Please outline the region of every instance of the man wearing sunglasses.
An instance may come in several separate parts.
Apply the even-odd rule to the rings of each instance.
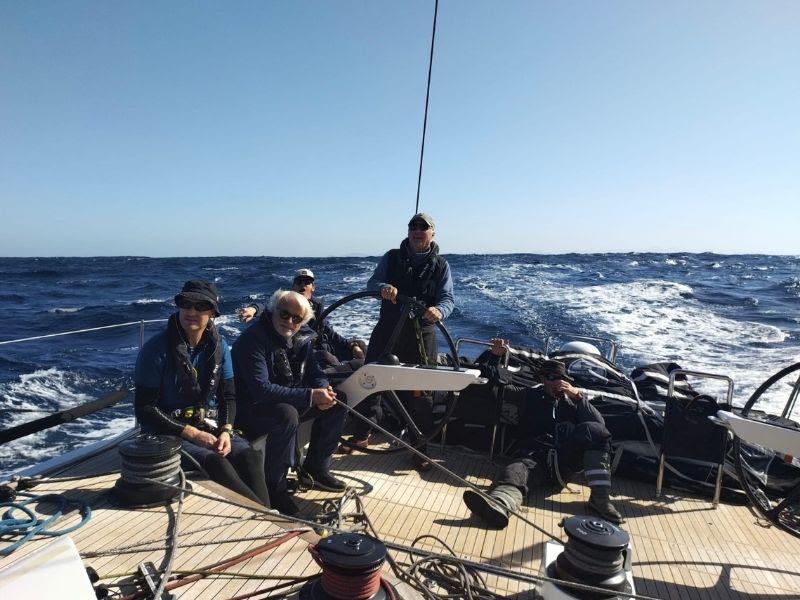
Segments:
[[[313,419],[310,444],[302,469],[316,488],[339,492],[346,490],[346,485],[330,473],[330,458],[336,447],[344,423],[345,409],[335,403],[336,396],[319,365],[308,338],[295,337],[301,329],[314,315],[310,304],[304,296],[294,291],[279,290],[273,294],[261,316],[243,332],[232,348],[240,409],[236,421],[250,440],[266,435],[264,465],[272,506],[286,514],[296,514],[298,509],[287,490],[287,471],[294,463],[295,436],[300,422]]]
[[[234,377],[230,349],[215,327],[213,317],[219,316],[218,293],[214,284],[200,280],[187,282],[174,298],[179,311],[171,316],[165,330],[145,342],[137,358],[135,373],[135,413],[143,433],[182,437],[182,449],[201,465],[212,479],[250,499],[270,506],[261,457],[246,441],[234,433],[235,399]]]
[[[326,321],[321,329],[320,336],[315,342],[315,346],[322,351],[319,357],[324,366],[332,366],[344,361],[364,358],[364,352],[359,342],[355,340],[350,340],[341,335]],[[296,271],[293,279],[292,290],[304,296],[310,303],[315,316],[306,325],[309,330],[317,331],[316,316],[321,314],[325,308],[322,303],[314,294],[316,287],[314,273],[309,269],[303,268]],[[248,322],[264,311],[265,304],[252,303],[239,310],[239,317],[241,321]]]
[[[488,495],[498,501],[500,506],[493,504],[472,490],[464,492],[464,500],[469,510],[494,527],[503,528],[508,524],[508,509],[516,510],[528,492],[529,487],[542,482],[543,476],[551,475],[559,483],[567,482],[572,474],[582,469],[591,491],[587,507],[589,511],[613,523],[620,524],[625,521],[610,500],[611,479],[610,468],[610,435],[602,416],[585,395],[572,385],[574,381],[567,373],[564,364],[556,360],[545,360],[538,371],[541,387],[530,388],[508,384],[504,386],[505,400],[516,403],[520,410],[518,437],[520,448],[514,461],[505,467],[502,476],[493,483]],[[492,339],[491,353],[499,360],[507,351],[507,343],[501,339]],[[555,460],[548,460],[547,449],[554,438]],[[543,466],[552,462],[552,469],[549,473]]]
[[[435,222],[428,213],[417,213],[408,222],[408,234],[397,249],[393,249],[384,254],[367,284],[367,290],[380,291],[382,300],[379,319],[370,338],[366,358],[367,362],[378,360],[388,351],[387,344],[401,316],[401,307],[397,302],[397,295],[413,296],[426,307],[421,313],[409,317],[391,352],[403,363],[436,365],[438,352],[435,323],[449,317],[454,307],[453,280],[448,262],[439,253],[439,246],[434,242]],[[406,405],[423,434],[433,429],[432,396],[419,392],[399,392],[399,396]],[[367,446],[370,427],[362,421],[355,424],[350,444],[363,447]],[[374,419],[376,401],[372,399],[358,405],[361,413]],[[415,466],[422,470],[429,469],[429,463],[412,454]],[[346,453],[349,446],[343,446],[341,450]]]

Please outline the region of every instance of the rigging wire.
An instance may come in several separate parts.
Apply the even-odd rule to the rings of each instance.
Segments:
[[[435,4],[431,40],[428,72],[423,125],[418,176],[416,196],[415,214],[419,212],[419,203],[425,144],[431,81],[433,60],[434,56],[434,50],[439,0],[435,0]]]

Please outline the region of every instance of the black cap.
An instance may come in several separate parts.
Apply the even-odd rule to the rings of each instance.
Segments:
[[[545,360],[541,365],[538,371],[538,376],[543,377],[549,374],[556,374],[568,382],[572,382],[575,380],[567,374],[565,365],[561,362],[556,360]]]
[[[181,297],[194,302],[206,301],[212,304],[215,312],[215,316],[219,316],[219,296],[217,288],[213,283],[203,280],[192,280],[185,283],[180,293],[175,296],[176,304]]]

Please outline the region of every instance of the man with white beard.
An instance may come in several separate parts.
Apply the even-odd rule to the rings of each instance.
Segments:
[[[309,340],[294,339],[302,326],[315,316],[307,299],[297,292],[278,290],[270,299],[265,311],[239,338],[232,348],[239,411],[235,422],[250,440],[266,434],[265,457],[265,473],[272,506],[286,514],[295,514],[298,509],[287,491],[286,480],[287,471],[294,463],[295,437],[299,422],[313,419],[310,446],[302,469],[313,482],[314,487],[330,491],[343,491],[347,486],[330,474],[330,458],[337,445],[346,414],[345,409],[335,403],[336,395],[318,364]]]

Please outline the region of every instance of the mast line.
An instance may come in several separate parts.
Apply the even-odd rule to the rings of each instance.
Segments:
[[[420,156],[416,197],[415,214],[419,212],[419,203],[425,144],[429,103],[432,68],[433,61],[439,0],[435,0],[435,5],[432,32],[430,48],[429,64],[427,82],[424,115]]]

